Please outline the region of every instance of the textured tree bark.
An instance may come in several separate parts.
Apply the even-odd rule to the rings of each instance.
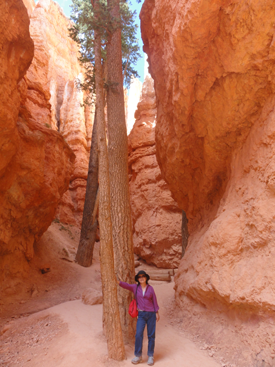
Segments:
[[[134,264],[131,213],[130,204],[129,188],[128,169],[128,149],[127,132],[125,119],[124,98],[122,68],[121,41],[121,29],[117,28],[113,34],[110,41],[107,46],[107,77],[109,85],[107,96],[108,135],[109,139],[108,144],[111,197],[111,208],[113,232],[115,270],[118,278],[129,283],[134,283]],[[133,339],[135,334],[135,320],[128,315],[128,307],[133,295],[118,286],[118,298],[122,330],[125,343]],[[108,0],[108,4],[111,8],[111,15],[117,19],[120,17],[119,8],[119,0]]]
[[[182,245],[182,257],[184,256],[186,248],[188,244],[189,233],[188,232],[188,219],[187,219],[185,211],[182,211]]]
[[[80,265],[86,267],[91,266],[93,257],[93,251],[96,238],[97,227],[98,223],[97,219],[94,220],[93,215],[94,208],[95,206],[98,188],[98,146],[97,139],[98,141],[97,126],[97,120],[95,114],[92,136],[89,164],[87,183],[83,215],[82,223],[80,240],[76,256],[76,262]]]
[[[105,127],[104,108],[103,77],[101,61],[101,38],[97,31],[95,31],[95,70],[96,92],[96,107],[98,123],[98,137],[99,159],[99,214],[101,261],[101,269],[103,300],[103,312],[104,328],[107,340],[108,356],[116,360],[121,360],[125,359],[125,350],[123,342],[123,337],[121,328],[117,295],[117,284],[114,269],[114,261],[112,237],[111,207],[108,156]],[[98,10],[99,4],[98,0],[94,0],[95,14]]]

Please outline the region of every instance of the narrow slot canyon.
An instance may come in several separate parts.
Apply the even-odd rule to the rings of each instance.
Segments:
[[[273,0],[143,0],[138,20],[145,57],[144,80],[130,75],[130,84],[124,90],[125,118],[128,147],[127,155],[132,232],[124,238],[123,223],[116,235],[132,245],[133,251],[119,253],[120,258],[133,261],[128,268],[114,268],[114,277],[109,282],[133,280],[138,272],[145,271],[150,277],[149,284],[154,288],[160,309],[156,328],[155,365],[162,367],[275,367],[275,246],[275,111],[275,5]],[[83,86],[87,61],[81,63],[80,46],[70,34],[74,22],[63,13],[62,0],[9,0],[1,3],[0,112],[0,367],[28,366],[55,367],[72,366],[119,367],[130,366],[134,351],[134,331],[128,339],[124,335],[125,357],[122,361],[109,357],[109,340],[104,323],[104,308],[108,299],[111,310],[113,297],[104,290],[101,240],[105,238],[99,223],[92,246],[91,266],[82,266],[75,260],[80,240],[91,149],[93,129],[97,115],[95,105],[85,103],[89,92]],[[119,305],[119,314],[135,331],[136,323],[128,314],[128,304]],[[118,86],[106,79],[108,70],[103,68],[105,95]],[[108,126],[108,96],[104,111],[107,124],[105,140],[108,148],[111,130]],[[142,364],[146,364],[147,336],[145,331]],[[130,292],[117,287],[118,302]],[[100,208],[95,205],[91,213],[98,220]],[[113,255],[119,257],[113,231]],[[89,0],[78,0],[86,6],[92,6]],[[122,214],[115,219],[123,222]],[[127,207],[122,198],[121,208]]]

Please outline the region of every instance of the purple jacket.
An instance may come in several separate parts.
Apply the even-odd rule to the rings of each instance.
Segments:
[[[136,298],[138,311],[139,310],[150,312],[157,312],[159,309],[156,296],[153,287],[148,284],[145,293],[143,297],[142,287],[141,286],[137,286],[137,284],[129,284],[125,282],[120,281],[119,285],[123,288],[133,292],[135,296],[136,294],[136,288],[137,290],[137,294]]]

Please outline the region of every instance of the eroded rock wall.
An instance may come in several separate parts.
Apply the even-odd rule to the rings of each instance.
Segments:
[[[11,284],[8,280],[24,275],[28,268],[28,261],[32,258],[34,242],[40,238],[52,221],[58,203],[63,194],[67,190],[75,156],[60,134],[41,125],[30,114],[25,105],[27,97],[27,87],[24,76],[33,59],[34,47],[29,31],[29,20],[27,11],[22,0],[12,0],[0,4],[1,23],[0,42],[1,46],[0,67],[1,88],[0,99],[0,126],[1,130],[0,139],[0,249],[0,290],[4,292],[10,288]]]
[[[166,183],[163,179],[156,159],[155,138],[156,102],[153,81],[151,77],[147,76],[143,84],[141,98],[136,110],[135,115],[136,121],[128,138],[129,146],[130,195],[133,223],[133,232],[134,252],[147,262],[163,268],[177,268],[181,257],[181,211],[173,199]]]
[[[163,175],[176,201],[187,213],[191,235],[186,253],[181,263],[176,282],[176,296],[183,308],[185,295],[213,309],[252,312],[260,314],[273,311],[275,307],[275,300],[272,283],[275,273],[273,265],[275,258],[273,247],[275,229],[273,216],[275,201],[273,190],[273,151],[275,147],[273,131],[274,121],[275,63],[275,10],[273,1],[226,1],[194,0],[162,1],[145,0],[141,14],[142,35],[156,89],[157,106],[156,149],[158,161]]]
[[[83,93],[77,86],[78,80],[82,79],[82,70],[78,58],[78,46],[69,36],[68,28],[72,25],[64,15],[59,5],[51,0],[39,0],[30,17],[30,33],[35,45],[34,59],[26,75],[27,92],[26,107],[33,118],[42,125],[60,132],[76,155],[75,168],[70,183],[69,189],[65,194],[58,208],[56,215],[62,222],[81,226],[82,214],[84,204],[88,166],[88,161],[92,130],[93,114],[91,109],[83,107]]]
[[[185,259],[182,263],[180,269],[180,275],[177,281],[177,288],[178,294],[185,292],[192,297],[214,308],[239,310],[243,309],[261,314],[275,312],[275,298],[273,287],[275,251],[274,246],[275,226],[274,222],[275,216],[275,167],[274,163],[275,145],[275,115],[274,111],[275,101],[274,95],[267,102],[258,121],[253,126],[243,146],[234,153],[231,164],[232,174],[228,183],[215,218],[207,230],[200,233],[194,233]],[[196,271],[190,271],[192,265]]]

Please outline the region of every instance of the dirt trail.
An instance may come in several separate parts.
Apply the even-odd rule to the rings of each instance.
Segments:
[[[102,331],[102,305],[84,305],[79,299],[55,306],[22,319],[14,321],[6,332],[1,338],[1,344],[7,347],[2,352],[11,359],[2,359],[0,366],[6,366],[51,367],[74,367],[78,365],[82,367],[91,366],[123,367],[132,365],[130,361],[133,356],[133,346],[126,346],[127,360],[120,362],[108,360],[107,353],[106,341]],[[154,285],[159,301],[161,318],[157,326],[157,332],[155,358],[156,365],[160,367],[173,367],[177,366],[186,367],[216,367],[221,366],[191,341],[186,338],[183,333],[170,324],[165,305],[173,295],[173,283],[168,284]],[[147,338],[145,337],[144,343],[143,364],[146,364]]]
[[[99,260],[98,245],[96,245],[94,263],[90,268],[83,268],[73,262],[78,242],[79,232],[73,228],[54,222],[37,245],[35,259],[31,264],[29,280],[21,280],[20,293],[16,292],[1,300],[0,307],[1,316],[0,321],[0,367],[12,367],[16,366],[25,367],[73,367],[77,366],[86,367],[118,367],[131,366],[133,355],[134,345],[126,345],[127,360],[119,362],[108,359],[106,341],[102,329],[102,305],[84,305],[80,299],[83,291],[90,287],[99,290],[101,286]],[[203,350],[188,338],[180,326],[180,320],[175,318],[173,309],[174,297],[173,283],[150,281],[155,289],[159,302],[161,319],[157,325],[157,331],[155,357],[155,363],[160,367],[214,367],[222,365],[209,356],[209,350]],[[144,339],[143,366],[147,361],[147,335]],[[42,275],[40,270],[41,266],[45,262],[49,264],[50,272]],[[150,272],[150,267],[146,265],[146,271]]]

